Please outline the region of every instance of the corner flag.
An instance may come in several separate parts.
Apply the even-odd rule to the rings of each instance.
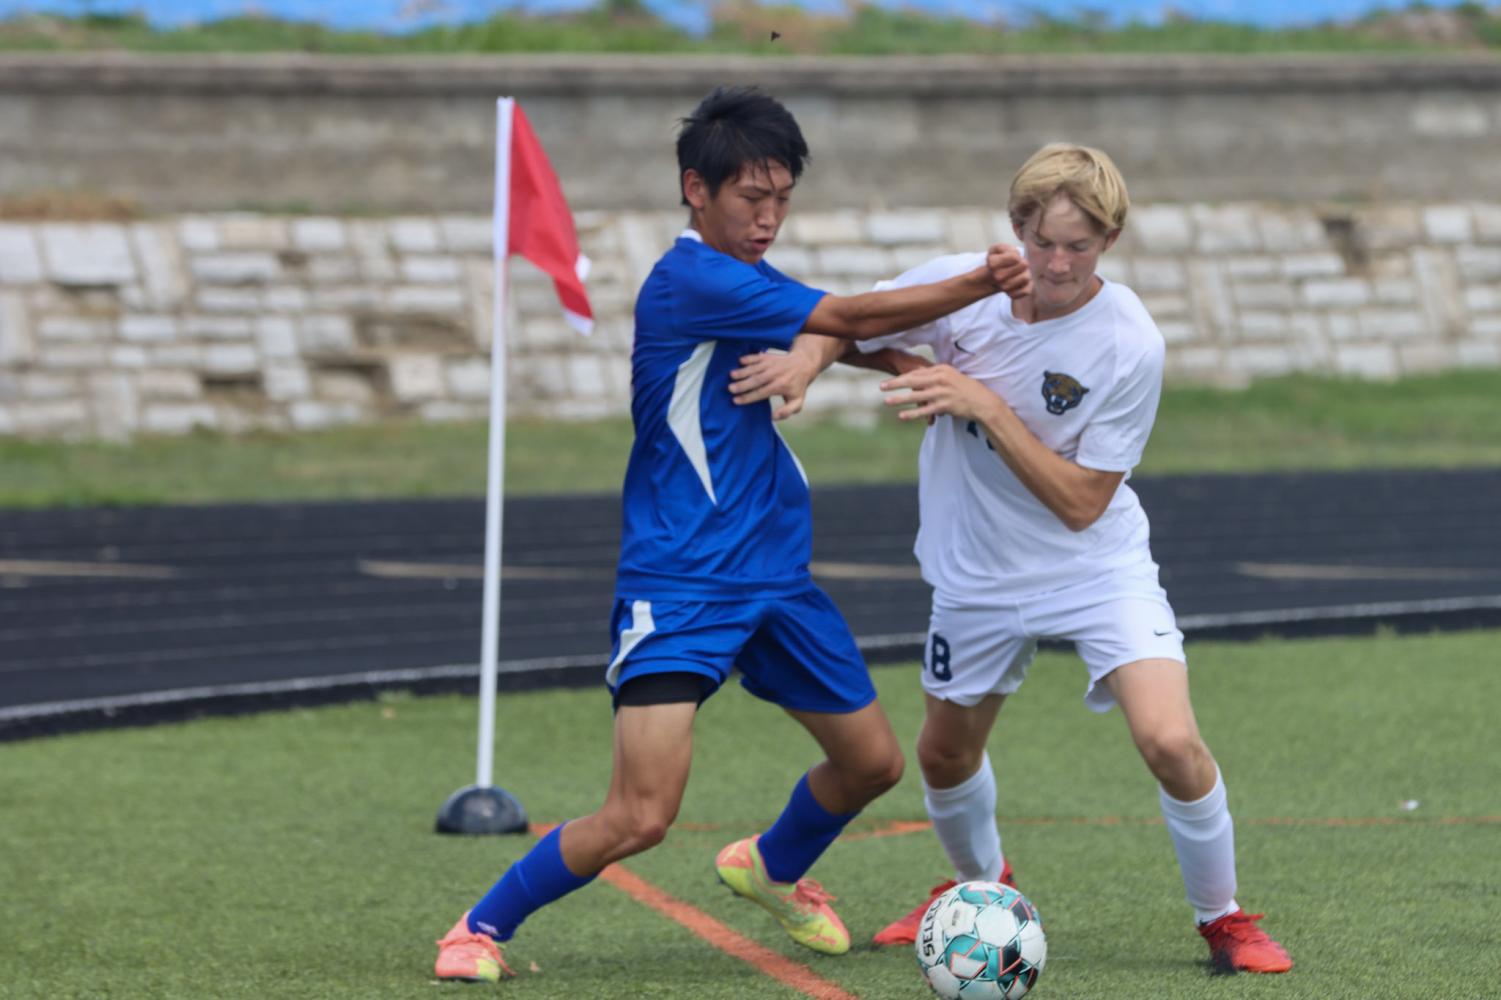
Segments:
[[[522,109],[512,103],[514,111],[509,152],[509,217],[508,234],[511,252],[521,255],[553,278],[555,288],[567,319],[581,334],[590,334],[593,324],[593,314],[583,286],[591,263],[579,251],[574,224],[557,178]]]
[[[494,291],[491,355],[492,360],[480,675],[480,707],[476,784],[455,791],[441,806],[435,827],[439,833],[474,834],[526,832],[528,819],[519,801],[492,783],[498,644],[506,383],[506,263],[511,252],[521,254],[552,278],[567,321],[586,336],[593,328],[593,314],[583,284],[590,262],[579,251],[574,223],[557,178],[526,117],[512,97],[497,100],[496,169],[492,238]]]

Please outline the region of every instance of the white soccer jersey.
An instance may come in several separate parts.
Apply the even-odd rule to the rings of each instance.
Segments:
[[[1028,325],[1012,317],[1010,299],[1001,292],[922,327],[858,344],[862,350],[930,345],[937,360],[981,382],[1007,402],[1031,432],[1056,453],[1087,468],[1128,473],[1139,462],[1153,424],[1160,394],[1164,354],[1164,339],[1137,296],[1125,286],[1107,281],[1093,300],[1069,316]],[[920,451],[920,529],[915,548],[925,580],[935,588],[935,603],[978,607],[1064,587],[1107,571],[1151,563],[1148,521],[1135,494],[1123,481],[1102,517],[1084,531],[1072,532],[1028,490],[990,446],[982,428],[945,415],[928,428]],[[983,265],[985,256],[977,253],[940,257],[876,287],[889,288],[939,281]]]

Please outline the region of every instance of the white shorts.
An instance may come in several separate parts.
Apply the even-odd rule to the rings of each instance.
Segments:
[[[1086,706],[1095,712],[1107,712],[1116,702],[1102,680],[1116,668],[1142,659],[1163,658],[1185,663],[1183,636],[1159,581],[1155,563],[1143,567],[1109,572],[1096,579],[986,607],[948,603],[940,594],[934,597],[922,673],[923,689],[934,697],[969,707],[991,694],[1011,695],[1020,687],[1035,656],[1038,639],[1072,640],[1088,669],[1089,681],[1084,698]]]

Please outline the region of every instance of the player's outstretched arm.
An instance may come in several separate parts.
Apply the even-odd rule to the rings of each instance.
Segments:
[[[1072,531],[1083,531],[1105,512],[1125,473],[1088,469],[1055,453],[1029,430],[1006,402],[982,384],[945,365],[936,365],[883,382],[882,390],[897,393],[885,399],[888,406],[908,407],[898,414],[902,420],[927,419],[942,414],[976,422],[985,432],[992,447],[1028,490]]]
[[[740,367],[732,371],[730,389],[736,405],[749,405],[780,395],[784,401],[772,414],[774,420],[781,420],[802,411],[808,386],[835,361],[897,375],[928,365],[928,360],[891,347],[864,353],[847,340],[814,334],[800,334],[786,354],[760,353],[741,356]]]
[[[1031,290],[1030,272],[1016,248],[1000,243],[989,250],[984,265],[946,280],[880,290],[852,296],[824,295],[806,322],[807,332],[798,336],[786,354],[762,353],[740,357],[740,367],[731,372],[730,391],[738,405],[749,405],[779,395],[784,402],[772,414],[777,421],[801,411],[809,385],[835,360],[896,375],[927,365],[927,360],[900,350],[886,349],[861,353],[850,342],[919,327],[1001,290],[1013,297],[1013,303],[1026,302]]]
[[[1025,261],[1015,247],[998,243],[988,251],[985,264],[969,272],[939,282],[844,296],[826,295],[815,307],[806,324],[806,331],[831,337],[859,340],[875,338],[921,326],[1002,290],[1015,300],[1031,293],[1031,276]]]

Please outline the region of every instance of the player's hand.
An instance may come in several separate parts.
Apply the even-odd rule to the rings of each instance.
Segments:
[[[983,420],[986,408],[1005,403],[981,383],[959,372],[948,365],[934,365],[910,372],[882,383],[880,389],[891,394],[883,401],[889,407],[904,407],[897,416],[904,421],[927,419],[943,414],[970,420]]]
[[[1009,296],[1013,300],[1029,296],[1032,291],[1032,280],[1029,267],[1017,248],[1009,244],[999,243],[992,246],[987,253],[986,268],[996,288]]]
[[[736,405],[750,405],[779,395],[783,404],[772,412],[773,419],[779,421],[800,412],[803,407],[808,387],[820,373],[815,366],[794,353],[784,354],[759,353],[743,356],[739,359],[740,367],[731,371],[730,391]]]

